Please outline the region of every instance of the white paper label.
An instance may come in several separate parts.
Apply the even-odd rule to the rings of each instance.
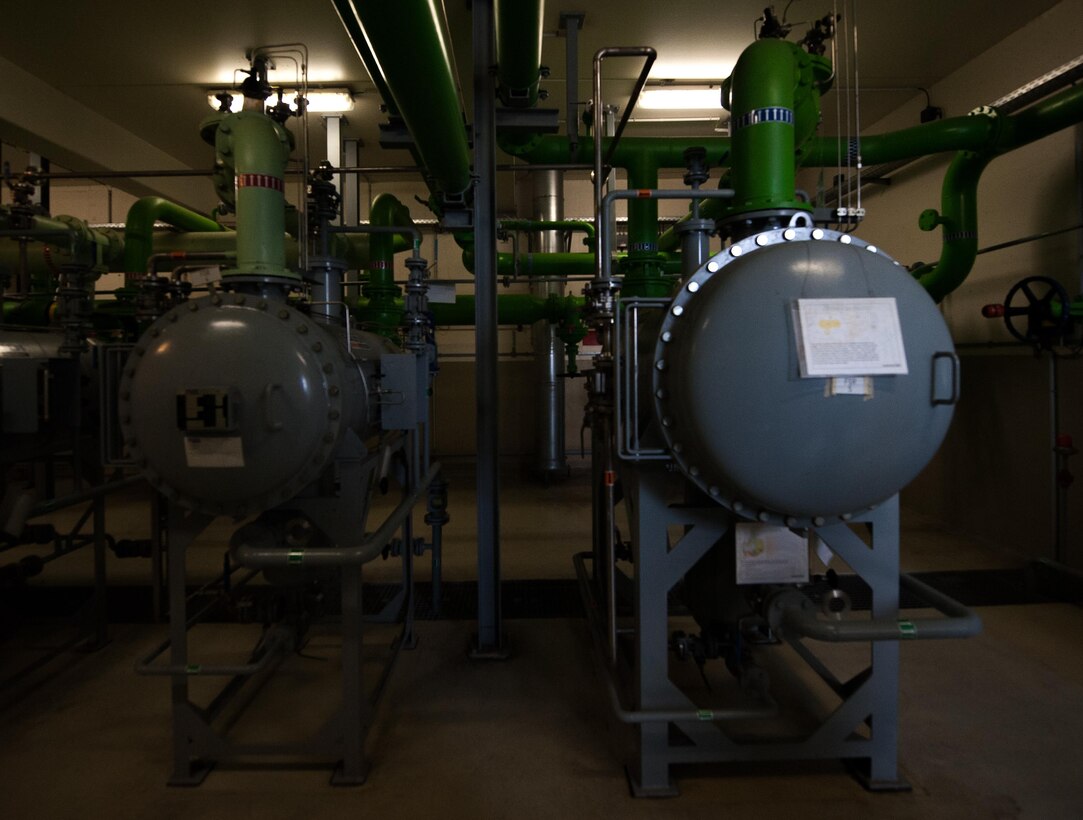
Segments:
[[[905,375],[908,371],[896,300],[892,298],[855,298],[851,299],[796,299],[793,312],[801,373],[802,378],[848,376]]]
[[[809,578],[808,541],[785,527],[754,523],[737,523],[736,528],[736,568],[738,584],[807,583]]]
[[[221,279],[221,266],[210,266],[189,271],[186,275],[189,283],[194,287],[204,287]]]
[[[456,297],[456,286],[452,283],[441,282],[436,280],[430,280],[428,283],[427,298],[428,302],[432,303],[447,304],[454,304]]]
[[[191,468],[236,468],[245,466],[242,445],[242,439],[238,436],[209,436],[203,437],[185,436],[184,441],[187,466]]]
[[[847,377],[834,377],[827,381],[827,396],[844,395],[859,395],[868,398],[873,398],[873,381],[871,377],[861,376],[851,376]]]

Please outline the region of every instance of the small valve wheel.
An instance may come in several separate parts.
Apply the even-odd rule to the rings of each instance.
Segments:
[[[1013,337],[1023,342],[1048,347],[1067,334],[1071,318],[1069,308],[1071,301],[1065,288],[1054,279],[1044,276],[1031,276],[1018,281],[1009,291],[1005,299],[1002,312],[989,309],[996,306],[987,306],[982,313],[989,318],[995,318],[998,313],[1004,317],[1006,328]],[[1020,328],[1021,322],[1017,321],[1020,317],[1026,317],[1025,330]]]

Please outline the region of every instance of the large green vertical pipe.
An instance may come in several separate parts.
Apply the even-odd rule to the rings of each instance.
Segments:
[[[471,184],[470,155],[453,66],[450,41],[443,26],[443,13],[438,0],[391,0],[384,2],[353,0],[333,0],[351,38],[359,35],[363,38],[358,47],[368,49],[385,80],[391,100],[409,130],[435,192],[453,200],[467,196]]]
[[[262,113],[254,111],[244,111],[221,118],[215,137],[216,157],[224,166],[232,167],[236,194],[236,267],[223,272],[223,276],[238,275],[252,275],[300,279],[300,275],[285,265],[285,172],[290,149],[290,136],[283,127]]]
[[[672,282],[663,278],[663,269],[657,247],[658,233],[657,225],[658,211],[658,199],[644,197],[628,200],[628,256],[622,265],[623,277],[622,294],[629,297],[665,297],[672,289]],[[631,157],[627,165],[628,188],[635,190],[650,190],[658,187],[658,166],[651,152],[643,152]]]
[[[494,7],[496,34],[495,42],[497,65],[498,93],[504,105],[510,107],[530,107],[536,104],[538,98],[543,36],[544,0],[495,0]]]
[[[744,50],[723,89],[723,98],[731,112],[732,152],[732,186],[736,193],[732,207],[735,212],[782,208],[808,208],[807,203],[798,202],[795,193],[795,149],[810,135],[818,120],[818,99],[810,95],[816,88],[805,75],[805,58],[811,57],[794,44],[783,40],[768,39],[755,42]]]
[[[124,240],[124,272],[131,274],[146,273],[148,259],[154,250],[154,224],[158,220],[186,231],[206,232],[211,231],[221,232],[227,230],[210,217],[190,210],[161,197],[149,196],[137,200],[128,211],[125,223]]]

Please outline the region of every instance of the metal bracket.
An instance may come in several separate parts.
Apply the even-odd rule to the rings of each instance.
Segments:
[[[669,449],[643,446],[639,423],[640,409],[639,399],[641,378],[639,352],[641,321],[640,312],[644,310],[666,310],[671,302],[668,298],[625,298],[617,300],[615,314],[615,356],[617,363],[615,393],[617,455],[623,460],[637,461],[648,460],[670,460]]]

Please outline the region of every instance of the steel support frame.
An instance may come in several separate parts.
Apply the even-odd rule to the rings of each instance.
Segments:
[[[670,738],[670,722],[650,721],[636,725],[636,750],[627,768],[631,790],[637,796],[669,796],[677,793],[669,770],[674,764],[739,761],[841,759],[853,765],[855,774],[869,790],[905,790],[909,786],[900,778],[897,763],[899,647],[897,640],[871,643],[869,667],[849,683],[839,705],[809,735],[797,740],[743,742],[726,733],[725,722],[705,720],[672,723],[692,743],[675,746]],[[723,507],[684,507],[666,502],[674,484],[672,474],[660,462],[621,463],[621,479],[631,527],[634,568],[634,646],[631,656],[635,712],[695,710],[697,705],[669,679],[668,592],[736,521]],[[846,523],[817,529],[821,540],[871,588],[873,618],[896,618],[899,606],[899,544],[898,501],[897,496],[864,515],[854,517],[852,524],[871,524],[873,545],[869,548]],[[685,534],[676,545],[668,545],[668,526],[683,525]],[[802,651],[812,653],[812,646],[803,643]],[[863,725],[867,727],[866,737],[857,730]]]
[[[493,0],[472,0],[474,123],[474,193],[473,216],[475,245],[476,411],[477,457],[477,527],[478,609],[477,632],[471,654],[478,658],[502,658],[507,656],[503,632],[500,578],[499,500],[499,448],[496,232],[495,151],[495,37]]]
[[[169,506],[167,546],[170,666],[187,672],[171,674],[173,770],[169,786],[199,786],[217,762],[299,755],[338,761],[330,783],[334,785],[351,786],[364,784],[370,767],[363,749],[378,701],[400,649],[413,644],[412,563],[408,528],[404,528],[404,584],[412,589],[406,591],[399,610],[404,626],[392,645],[393,652],[373,695],[364,690],[363,653],[362,567],[344,567],[341,573],[341,704],[323,725],[307,739],[296,742],[240,744],[227,737],[229,718],[224,714],[235,698],[243,710],[278,664],[260,664],[264,646],[270,645],[283,654],[293,647],[292,631],[280,640],[261,640],[247,662],[260,665],[260,672],[234,675],[206,709],[192,702],[189,695],[189,679],[201,669],[189,659],[188,632],[192,625],[188,614],[186,556],[189,547],[214,517]],[[341,465],[342,498],[336,499],[297,499],[289,505],[310,514],[330,514],[335,520],[330,529],[343,531],[346,518],[355,518],[352,503],[343,503],[370,489],[382,459],[380,450],[362,455],[359,441],[348,448]],[[411,462],[416,443],[399,440],[407,458],[407,484],[415,479]]]

